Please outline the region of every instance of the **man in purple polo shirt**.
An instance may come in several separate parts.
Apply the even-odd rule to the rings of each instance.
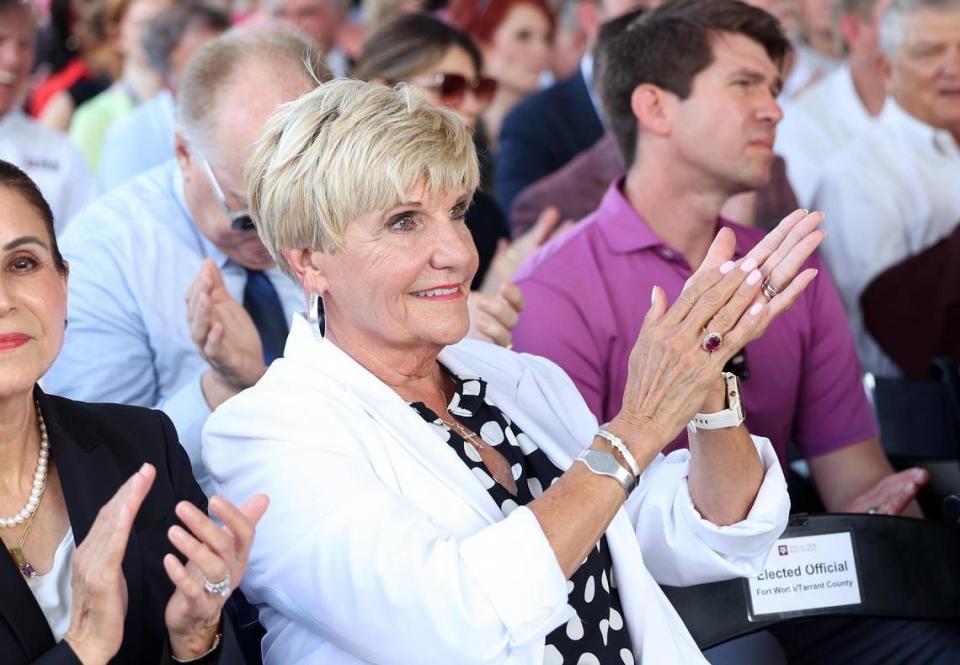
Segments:
[[[780,85],[780,64],[771,58],[783,36],[777,21],[764,11],[725,0],[673,3],[634,21],[597,54],[599,89],[610,128],[627,165],[627,175],[611,185],[598,209],[571,231],[544,247],[518,272],[517,281],[528,303],[513,333],[514,348],[550,357],[569,373],[602,423],[620,410],[629,356],[650,304],[651,288],[659,284],[671,300],[676,299],[721,225],[730,227],[737,237],[736,258],[743,257],[763,236],[763,232],[718,218],[723,203],[733,195],[763,186],[769,177],[775,129],[782,115],[776,100]],[[763,337],[746,347],[746,372],[741,387],[749,431],[770,438],[786,466],[788,443],[795,442],[806,459],[822,502],[829,511],[921,514],[913,499],[927,474],[918,468],[895,474],[878,442],[874,416],[863,391],[853,339],[839,297],[819,258],[809,264],[821,272],[791,309],[771,325]],[[688,445],[684,433],[667,450]]]

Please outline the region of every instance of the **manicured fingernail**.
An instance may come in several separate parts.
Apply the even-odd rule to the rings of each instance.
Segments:
[[[809,215],[809,210],[804,208],[805,209],[801,209],[801,211],[805,217],[806,216]]]
[[[757,267],[757,263],[755,259],[751,257],[749,257],[742,263],[740,267],[743,272],[749,272],[753,270]]]
[[[137,472],[140,474],[144,476],[148,468],[148,463],[144,463]]]
[[[754,270],[754,271],[750,273],[746,279],[747,284],[752,286],[758,283],[761,278],[761,274],[758,270]]]
[[[655,303],[656,295],[656,287],[655,285],[652,289],[651,294],[651,305]]]
[[[747,312],[752,316],[757,316],[761,311],[763,307],[763,303],[754,303]]]
[[[719,267],[719,272],[724,275],[725,275],[732,271],[736,264],[732,261],[728,261],[724,263]]]

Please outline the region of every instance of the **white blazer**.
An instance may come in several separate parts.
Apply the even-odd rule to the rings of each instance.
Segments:
[[[265,664],[381,665],[543,665],[546,635],[574,615],[567,602],[567,582],[533,512],[522,506],[506,517],[459,457],[399,395],[327,340],[300,315],[295,316],[284,357],[274,363],[258,384],[220,406],[204,428],[203,458],[222,494],[235,503],[258,491],[270,495],[271,505],[260,523],[242,589],[258,607],[267,632],[263,645]],[[722,528],[702,519],[692,504],[686,481],[689,453],[681,450],[654,460],[606,532],[636,661],[653,664],[706,662],[657,583],[686,585],[756,574],[787,521],[789,505],[784,478],[769,440],[754,438],[767,472],[747,520]],[[488,396],[558,467],[566,469],[595,435],[598,424],[568,376],[548,360],[473,341],[464,341],[441,352],[439,360],[455,374],[480,376],[488,382]]]

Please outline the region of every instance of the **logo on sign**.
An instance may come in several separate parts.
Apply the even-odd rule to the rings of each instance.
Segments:
[[[785,556],[789,554],[789,553],[787,545],[778,545],[778,552],[780,556]]]

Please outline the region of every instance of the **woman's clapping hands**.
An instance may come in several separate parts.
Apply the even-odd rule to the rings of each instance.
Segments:
[[[236,588],[245,571],[256,525],[266,510],[268,502],[266,496],[256,495],[238,509],[221,497],[211,499],[211,511],[224,522],[220,527],[189,502],[180,502],[175,510],[187,528],[172,526],[169,531],[171,542],[188,560],[186,566],[170,553],[164,560],[164,566],[175,587],[165,612],[167,632],[173,654],[182,659],[195,658],[210,649],[217,633],[223,606],[229,596],[207,592],[203,581],[217,582],[229,579],[230,588]],[[127,606],[127,587],[121,566],[135,518],[156,477],[153,465],[144,464],[139,471],[129,478],[99,512],[91,528],[74,555],[72,584],[73,594],[71,623],[64,639],[84,665],[108,663],[120,649]]]
[[[651,305],[629,360],[629,372],[622,410],[611,424],[633,440],[649,442],[643,456],[648,460],[674,439],[719,385],[718,377],[727,361],[748,343],[760,337],[771,322],[793,303],[816,276],[815,269],[800,269],[823,240],[824,234],[818,227],[823,218],[821,213],[798,210],[787,217],[742,259],[733,262],[735,239],[730,229],[721,229],[700,266],[688,281],[676,302],[670,307],[662,289],[654,286]],[[702,347],[706,332],[716,332],[722,335],[722,345],[712,353]],[[765,284],[771,285],[775,294],[769,299],[761,292]]]

